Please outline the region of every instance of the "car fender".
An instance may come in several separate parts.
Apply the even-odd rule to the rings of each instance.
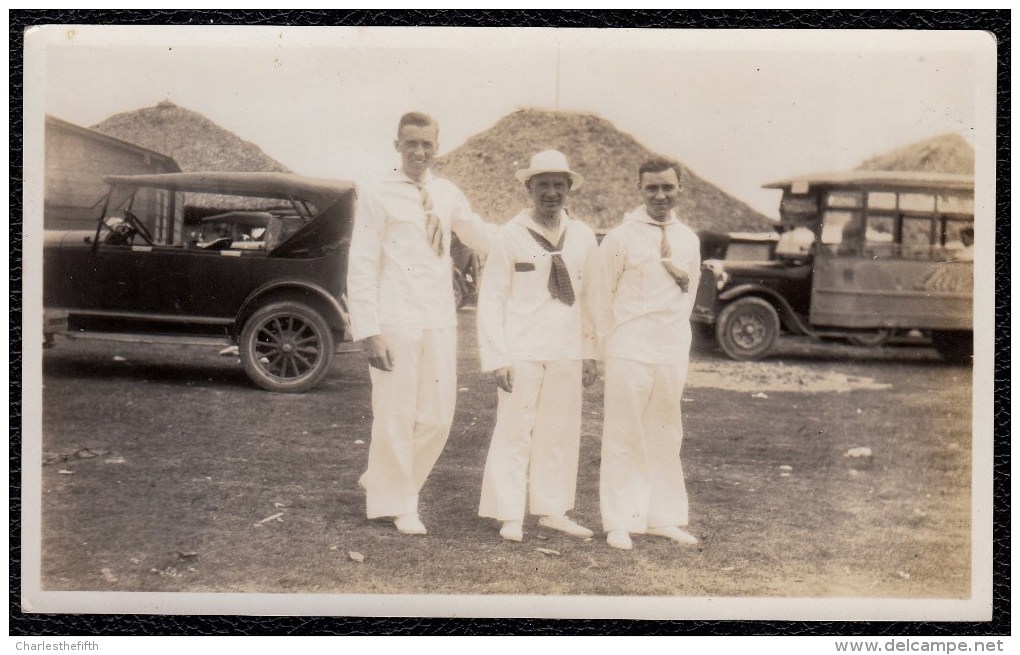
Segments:
[[[803,322],[786,299],[782,295],[767,287],[751,284],[741,284],[726,290],[718,295],[718,301],[722,304],[727,304],[744,296],[756,296],[771,303],[777,310],[784,326],[791,332],[797,334],[814,334],[813,330]]]
[[[323,287],[306,281],[282,279],[274,281],[258,288],[247,297],[237,314],[233,328],[234,335],[239,334],[244,321],[253,313],[266,297],[281,295],[281,292],[298,292],[309,294],[322,301],[329,309],[331,315],[325,317],[332,325],[339,326],[343,340],[350,340],[351,333],[349,312],[344,298],[338,299]]]

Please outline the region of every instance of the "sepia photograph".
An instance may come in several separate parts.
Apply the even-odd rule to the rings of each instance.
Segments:
[[[24,40],[23,361],[21,610],[27,613],[853,621],[987,621],[991,619],[997,50],[994,34],[975,30],[721,30],[516,28],[47,25],[27,28]]]

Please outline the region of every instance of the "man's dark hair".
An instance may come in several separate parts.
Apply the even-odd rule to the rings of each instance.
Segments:
[[[671,169],[675,171],[678,182],[682,179],[681,167],[676,161],[664,158],[655,158],[645,161],[638,169],[639,185],[642,177],[646,173],[654,173],[663,172]]]
[[[435,127],[437,136],[439,131],[438,122],[433,118],[427,114],[420,112],[408,112],[401,117],[398,126],[398,134],[405,125],[410,125],[422,127],[427,127],[431,126]]]

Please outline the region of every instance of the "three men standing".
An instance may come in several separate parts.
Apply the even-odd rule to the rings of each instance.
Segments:
[[[624,217],[624,222],[608,233],[593,258],[587,282],[587,303],[595,327],[599,358],[605,362],[605,411],[600,478],[600,508],[609,546],[622,549],[632,549],[631,532],[667,537],[680,544],[697,543],[695,538],[680,528],[688,523],[688,501],[680,456],[683,433],[681,422],[681,398],[687,375],[691,337],[690,317],[701,271],[698,235],[678,220],[673,209],[681,189],[679,166],[667,160],[650,160],[641,166],[638,173],[639,189],[645,203]]]
[[[598,245],[591,229],[565,211],[566,199],[584,182],[557,150],[536,153],[528,168],[516,172],[533,202],[496,233],[479,296],[478,327],[483,370],[491,371],[498,388],[497,418],[483,478],[479,515],[502,521],[500,535],[507,540],[522,541],[526,506],[542,526],[586,539],[593,533],[566,516],[575,501],[581,421],[582,388],[596,380],[596,357],[605,361],[605,416],[600,477],[600,504],[609,546],[631,549],[630,533],[658,534],[680,543],[697,543],[682,527],[688,520],[687,494],[679,456],[682,439],[681,398],[687,374],[691,337],[690,318],[701,265],[696,233],[678,221],[673,209],[680,191],[680,171],[672,161],[651,160],[639,168],[639,189],[645,201]],[[380,181],[361,198],[349,256],[348,289],[353,337],[365,341],[371,367],[373,423],[367,469],[358,482],[366,491],[367,518],[391,517],[402,534],[426,534],[418,513],[418,495],[449,437],[456,397],[456,319],[450,253],[451,231],[469,247],[487,253],[493,229],[474,213],[460,189],[428,170],[438,148],[438,124],[426,114],[408,113],[400,119],[395,147],[401,156],[402,168]]]
[[[402,167],[377,183],[360,200],[349,256],[348,288],[353,338],[365,340],[371,367],[373,421],[368,466],[359,483],[366,491],[367,518],[392,517],[398,531],[407,534],[427,533],[418,515],[418,494],[448,440],[456,399],[456,316],[450,255],[451,230],[468,246],[483,253],[487,251],[493,228],[472,212],[468,200],[453,183],[433,175],[429,169],[438,148],[438,123],[428,115],[412,112],[400,118],[395,146],[401,157]]]
[[[483,277],[478,306],[478,330],[482,369],[492,373],[498,388],[497,417],[483,477],[479,514],[502,521],[501,536],[509,541],[522,541],[526,503],[542,526],[585,539],[594,533],[565,516],[574,506],[581,424],[582,382],[586,387],[596,380],[592,329],[586,329],[582,303],[584,270],[590,254],[598,247],[593,231],[584,223],[570,217],[564,207],[569,194],[583,184],[583,176],[570,170],[565,155],[549,149],[533,156],[529,168],[516,172],[516,179],[525,185],[533,206],[520,212],[496,233]]]

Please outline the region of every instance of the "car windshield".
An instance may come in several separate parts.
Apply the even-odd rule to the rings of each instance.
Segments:
[[[247,195],[234,195],[175,190],[144,186],[114,185],[110,191],[101,227],[109,228],[123,220],[136,220],[148,228],[154,245],[181,245],[203,248],[215,243],[217,248],[271,250],[291,237],[315,217],[319,209],[313,202],[296,198],[285,199]]]
[[[727,248],[725,256],[726,260],[737,261],[770,261],[774,246],[774,243],[766,241],[750,241],[746,242],[736,241],[731,241]]]

